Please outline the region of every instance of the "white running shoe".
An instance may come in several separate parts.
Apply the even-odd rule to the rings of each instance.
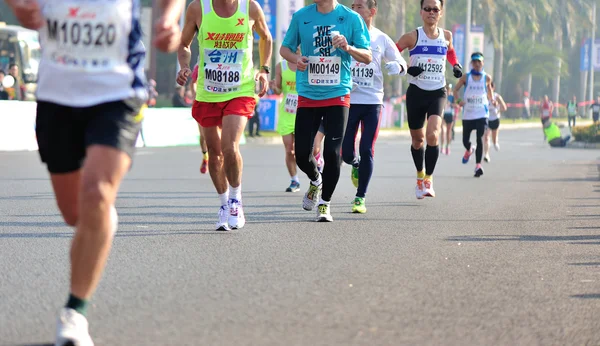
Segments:
[[[332,216],[330,214],[330,209],[329,205],[325,204],[319,204],[317,210],[317,217],[316,221],[319,222],[332,222],[333,220]]]
[[[307,211],[312,211],[317,202],[320,198],[321,194],[322,184],[318,186],[313,185],[312,183],[313,182],[309,183],[309,188],[305,195],[303,199],[303,209]]]
[[[68,308],[63,308],[60,312],[57,324],[57,332],[55,346],[93,346],[94,344],[89,334],[88,327],[88,322],[86,317],[72,309]]]
[[[424,197],[423,192],[424,194],[423,179],[418,178],[415,190],[417,200],[418,199],[424,199]]]
[[[229,209],[229,213],[228,222],[231,229],[240,229],[244,227],[245,223],[245,218],[242,205],[242,202],[235,199],[229,199],[228,203]]]
[[[230,212],[229,211],[229,207],[227,206],[221,206],[218,213],[218,221],[216,224],[216,230],[221,231],[228,231],[232,229],[229,226],[228,220]]]
[[[489,155],[485,155],[484,157],[484,161],[486,162],[490,162],[491,160],[490,156]]]
[[[496,151],[499,151],[500,149],[499,143],[497,141],[495,144],[494,142],[494,147]]]
[[[435,190],[434,192],[432,181],[428,179],[424,179],[423,182],[423,196],[426,197],[435,197]]]

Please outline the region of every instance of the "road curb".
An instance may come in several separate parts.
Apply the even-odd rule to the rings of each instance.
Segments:
[[[570,142],[567,144],[567,148],[582,149],[600,149],[600,143],[592,143],[573,141],[575,142]]]
[[[269,145],[278,144],[282,144],[282,140],[281,136],[248,137],[246,134],[246,143],[249,144]],[[408,129],[404,130],[395,130],[380,129],[378,136],[380,138],[406,138],[410,137],[410,133]],[[542,127],[541,123],[536,122],[534,123],[517,123],[519,124],[504,123],[500,125],[500,129],[509,130],[529,129]],[[455,128],[455,133],[462,133],[462,126],[456,125]],[[564,123],[566,127],[567,126],[565,121]]]

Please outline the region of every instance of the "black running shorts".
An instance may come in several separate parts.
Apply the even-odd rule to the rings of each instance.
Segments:
[[[431,91],[423,90],[413,84],[410,84],[407,90],[406,98],[407,116],[408,125],[411,130],[423,129],[426,120],[432,115],[436,115],[440,116],[443,114],[447,100],[447,95],[446,88]]]
[[[489,120],[488,123],[488,127],[492,130],[496,130],[498,129],[500,124],[500,120],[498,119],[494,120]]]
[[[142,102],[136,98],[122,101],[109,102],[88,107],[76,108],[38,100],[37,107],[36,130],[37,139],[41,161],[46,163],[49,172],[55,174],[72,172],[81,169],[86,153],[86,149],[92,145],[103,145],[115,148],[133,156],[138,135],[141,128],[143,116],[141,112]]]

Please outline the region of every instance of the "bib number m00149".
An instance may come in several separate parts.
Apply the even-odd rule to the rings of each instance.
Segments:
[[[309,59],[308,71],[309,85],[339,85],[341,81],[341,57],[327,57],[311,56]]]

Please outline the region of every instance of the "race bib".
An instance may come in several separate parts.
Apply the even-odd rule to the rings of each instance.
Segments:
[[[297,110],[298,100],[298,95],[296,94],[288,94],[285,101],[285,104],[284,108],[285,112],[289,113],[296,114]]]
[[[445,59],[426,57],[418,58],[417,65],[425,71],[418,76],[419,79],[427,81],[441,81],[445,78],[444,73]]]
[[[466,103],[465,108],[468,110],[477,110],[482,108],[484,104],[484,100],[487,98],[484,96],[470,96],[466,98]]]
[[[244,50],[210,49],[205,49],[205,53],[204,60],[205,64],[204,69],[204,86],[205,90],[214,93],[222,93],[239,91],[242,81],[242,63],[244,54]]]
[[[131,2],[124,1],[108,2],[93,2],[53,1],[46,4],[43,9],[43,13],[46,19],[46,25],[42,34],[45,38],[43,53],[46,61],[67,68],[84,72],[99,72],[111,70],[117,66],[127,63],[127,51],[123,51],[121,43],[128,38],[123,22],[131,21]]]
[[[341,58],[336,56],[332,57],[327,57],[311,56],[309,59],[308,71],[309,85],[339,85],[341,80]]]
[[[550,115],[549,109],[543,109],[542,112],[542,116],[545,117],[549,117]]]
[[[351,71],[352,75],[352,80],[360,86],[367,87],[373,87],[374,83],[374,79],[375,69],[374,65],[372,63],[367,65],[357,62],[353,62],[354,65]]]

